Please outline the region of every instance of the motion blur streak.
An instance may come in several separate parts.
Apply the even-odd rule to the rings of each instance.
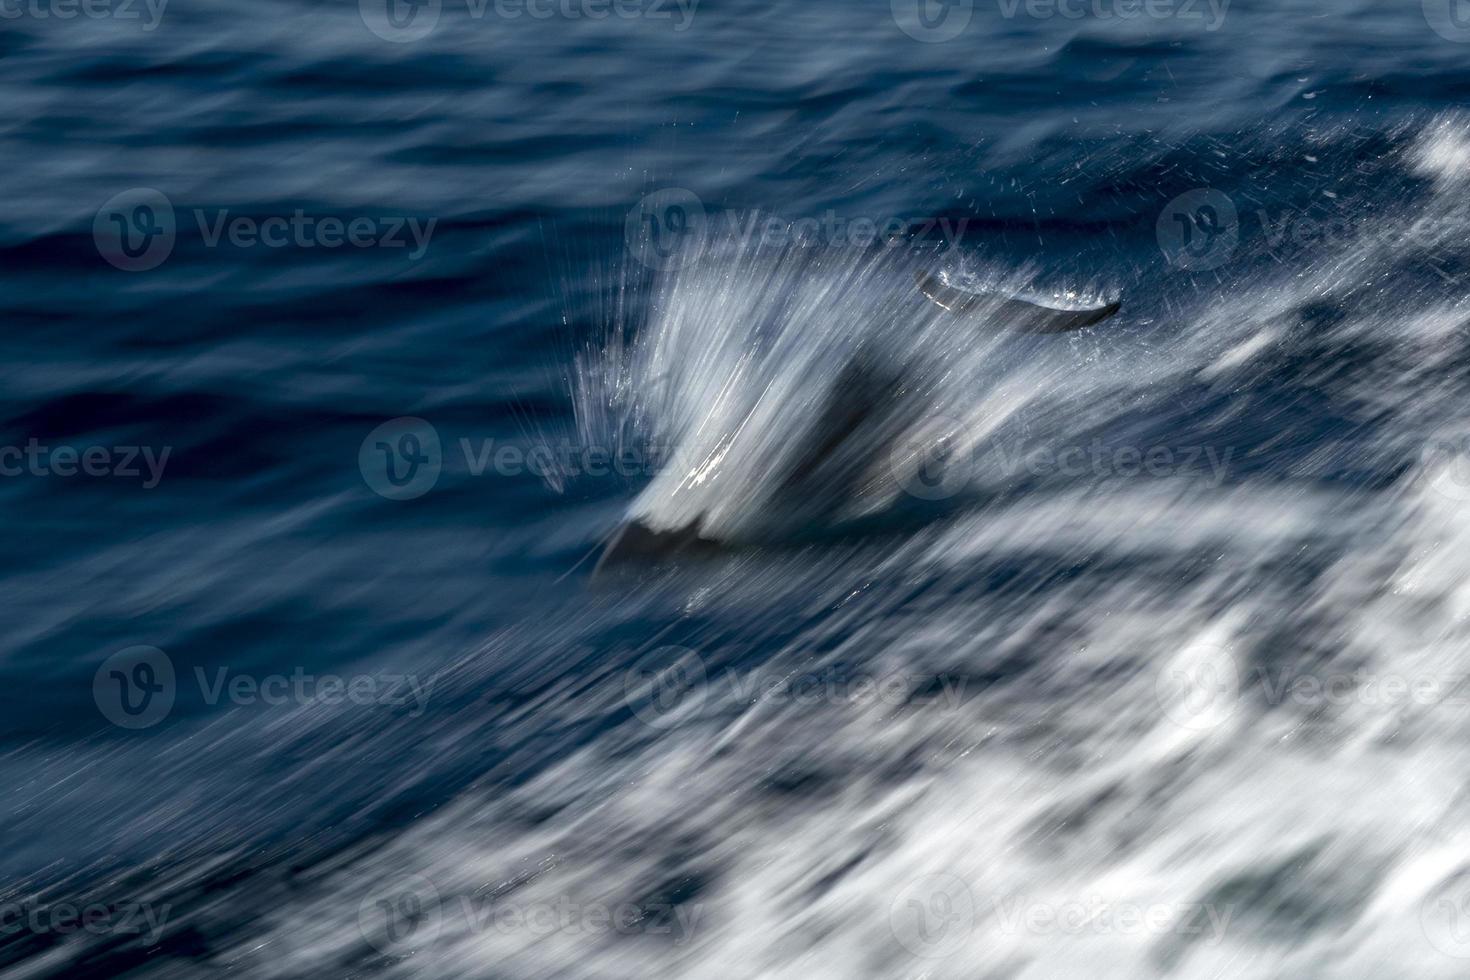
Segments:
[[[419,4],[416,22],[372,4],[171,2],[156,17],[6,20],[0,150],[6,160],[3,445],[48,451],[0,483],[15,529],[4,577],[0,974],[6,977],[846,978],[1461,977],[1470,961],[1470,660],[1470,279],[1470,60],[1432,4],[1234,1],[1213,28],[1180,17],[1052,18],[1006,4],[950,4],[956,37],[885,2],[669,5],[677,17],[502,17],[493,5]],[[964,289],[1123,306],[1111,320],[1055,337],[1011,333],[982,307],[955,316],[914,288],[916,272]],[[588,580],[608,535],[632,519],[663,530],[697,525],[720,549]],[[653,459],[624,473],[506,470],[492,450],[560,442]],[[62,476],[57,447],[106,448],[106,474]],[[130,446],[163,461],[151,486],[118,473]],[[858,218],[903,234],[854,243]],[[795,240],[774,231],[833,212]],[[300,212],[311,228],[264,240]]]

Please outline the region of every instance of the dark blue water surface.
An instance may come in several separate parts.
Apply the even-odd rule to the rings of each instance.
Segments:
[[[43,474],[19,464],[0,483],[8,523],[0,718],[0,893],[16,902],[152,902],[172,909],[161,934],[23,929],[0,936],[0,964],[18,976],[241,975],[607,976],[910,975],[919,968],[871,952],[841,965],[814,940],[743,966],[730,951],[762,940],[735,924],[737,859],[717,857],[720,833],[653,821],[631,842],[609,809],[607,852],[658,856],[626,874],[627,894],[705,902],[723,953],[693,962],[640,946],[583,948],[575,955],[383,952],[356,924],[362,893],[337,880],[395,845],[467,858],[425,822],[471,799],[511,801],[472,832],[480,845],[572,831],[594,852],[596,834],[570,799],[610,769],[573,767],[584,752],[645,760],[617,780],[640,786],[681,743],[625,742],[629,710],[599,699],[642,650],[668,643],[707,651],[707,665],[760,665],[781,650],[862,660],[865,631],[902,611],[905,637],[922,636],[931,605],[988,596],[1034,608],[1091,576],[1124,577],[1155,597],[1207,580],[1216,551],[1172,554],[1184,531],[1138,550],[985,547],[942,581],[880,571],[879,558],[815,558],[757,597],[722,594],[724,573],[759,584],[770,569],[699,571],[692,580],[588,585],[597,549],[648,481],[648,474],[560,479],[482,471],[464,453],[612,431],[577,413],[578,363],[595,364],[611,336],[640,337],[659,276],[629,249],[650,228],[664,248],[690,226],[646,194],[698,201],[699,234],[724,240],[741,216],[900,223],[892,250],[965,256],[1124,298],[1113,338],[1074,340],[1079,365],[1127,344],[1140,365],[1245,321],[1273,324],[1275,295],[1298,341],[1220,390],[1212,375],[1163,390],[1151,381],[1073,416],[1075,432],[1196,444],[1227,438],[1240,452],[1226,487],[1288,486],[1362,504],[1392,490],[1416,456],[1379,438],[1415,412],[1392,392],[1463,383],[1463,361],[1440,363],[1434,380],[1383,366],[1381,332],[1313,343],[1373,297],[1384,316],[1458,302],[1464,251],[1445,247],[1434,268],[1387,257],[1343,269],[1326,259],[1375,229],[1423,212],[1466,162],[1432,141],[1470,95],[1470,50],[1433,4],[1241,0],[1191,16],[1039,16],[988,0],[929,11],[969,19],[953,39],[929,38],[903,2],[705,0],[630,17],[518,16],[436,2],[394,28],[373,3],[170,0],[160,14],[60,17],[43,2],[0,22],[0,150],[8,204],[0,216],[2,445],[103,449],[114,468],[137,446],[136,475]],[[755,791],[774,799],[724,828],[781,837],[751,814],[834,805],[856,767],[836,736],[812,756],[688,802],[691,814]],[[212,696],[200,677],[432,678],[425,704]],[[1171,200],[1209,188],[1237,207],[1231,261],[1180,269],[1168,249]],[[1218,612],[1247,596],[1312,588],[1349,542],[1261,554],[1203,604]],[[434,432],[443,469],[424,492],[392,500],[376,443]],[[509,880],[540,861],[596,862],[565,843],[512,845],[485,882]],[[136,709],[159,675],[171,667],[167,709],[137,726],[115,723],[121,697]],[[1018,653],[949,668],[1002,688],[1032,662]],[[1045,630],[1077,638],[1119,606],[1082,603]],[[829,925],[865,916],[859,889],[822,913]],[[582,883],[584,901],[622,891],[607,869]],[[1289,291],[1313,280],[1358,288],[1312,300]],[[901,782],[927,751],[918,744],[882,771]],[[1007,976],[1006,960],[976,954],[967,976]],[[1221,526],[1259,519],[1236,495]],[[236,218],[279,237],[230,236]],[[1191,975],[1173,952],[1148,962]],[[1319,221],[1297,239],[1271,229]],[[364,244],[338,243],[356,221]]]

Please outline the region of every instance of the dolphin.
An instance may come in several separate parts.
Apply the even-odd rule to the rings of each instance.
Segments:
[[[877,448],[874,441],[887,427],[901,429],[918,418],[923,410],[902,367],[889,364],[881,357],[859,348],[834,379],[822,407],[803,437],[803,447],[790,470],[780,478],[778,494],[807,518],[821,518],[843,499],[842,491],[856,488]],[[919,271],[915,278],[919,291],[937,305],[959,316],[983,312],[989,321],[1023,333],[1059,333],[1082,329],[1114,316],[1122,306],[1118,301],[1100,306],[1070,308],[1044,303],[1039,298],[968,291],[947,285],[937,277]],[[709,557],[727,550],[727,544],[702,532],[702,515],[678,528],[656,528],[640,518],[626,521],[610,535],[592,575],[594,579],[618,566],[658,564],[678,560]]]
[[[1015,330],[1028,333],[1053,333],[1073,331],[1093,325],[1116,314],[1121,309],[1121,301],[1091,307],[1070,307],[1048,304],[1038,297],[967,291],[946,284],[938,277],[919,271],[915,277],[919,290],[935,304],[956,314],[967,314],[983,308],[996,322]]]
[[[802,447],[791,455],[793,462],[775,479],[776,495],[788,525],[818,524],[859,488],[870,469],[875,446],[881,441],[885,428],[916,420],[922,410],[902,367],[886,363],[876,354],[860,349],[851,356],[833,381],[818,412],[800,438]],[[636,563],[644,565],[711,556],[729,549],[729,544],[704,534],[702,515],[681,527],[659,529],[638,518],[621,524],[609,538],[593,573],[594,578],[617,566]]]
[[[658,531],[640,520],[631,520],[623,524],[610,536],[592,573],[594,579],[604,575],[611,569],[619,566],[656,564],[679,558],[712,556],[722,550],[720,541],[700,535],[701,518],[697,518],[683,527]]]

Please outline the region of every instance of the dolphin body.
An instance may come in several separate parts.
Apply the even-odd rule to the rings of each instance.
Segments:
[[[721,546],[717,540],[700,536],[701,519],[696,519],[684,527],[668,530],[655,530],[638,520],[629,521],[620,526],[609,539],[593,572],[594,579],[614,567],[632,564],[654,564],[680,557],[707,557],[720,552]]]
[[[873,445],[882,438],[882,426],[901,420],[911,422],[919,418],[920,405],[901,368],[885,366],[877,356],[861,351],[854,353],[833,382],[818,414],[802,437],[802,448],[793,455],[794,462],[778,477],[776,497],[785,504],[786,523],[795,526],[816,524],[830,515],[840,501],[859,488],[870,467]],[[608,540],[593,577],[614,567],[631,563],[654,564],[676,559],[707,557],[727,550],[728,544],[703,534],[701,516],[679,528],[655,529],[637,518],[621,525]]]
[[[872,437],[884,423],[899,417],[911,421],[922,412],[900,369],[883,366],[882,361],[860,350],[846,363],[829,390],[822,409],[803,438],[804,449],[796,455],[796,464],[781,478],[779,494],[808,512],[807,517],[821,516],[823,502],[841,498],[834,488],[854,487],[872,454]],[[983,309],[993,321],[1017,332],[1050,334],[1079,330],[1110,318],[1122,308],[1119,301],[1096,307],[1064,308],[1046,304],[1034,298],[967,291],[944,284],[938,277],[919,272],[915,279],[920,292],[937,305],[961,317]],[[727,550],[728,545],[702,532],[702,516],[679,528],[657,529],[638,519],[625,522],[610,535],[593,573],[594,579],[618,567],[654,565],[692,558],[707,558]]]
[[[1000,296],[990,293],[968,291],[947,285],[935,276],[920,272],[916,274],[916,283],[920,291],[938,306],[957,314],[966,314],[980,308],[988,309],[993,318],[1014,330],[1030,333],[1058,333],[1081,329],[1111,317],[1121,309],[1121,300],[1100,306],[1073,308],[1049,305],[1038,298],[1015,296]]]

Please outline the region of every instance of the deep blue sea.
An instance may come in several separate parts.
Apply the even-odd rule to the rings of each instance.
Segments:
[[[9,554],[0,578],[0,977],[838,978],[1451,978],[1470,967],[1470,157],[1470,9],[1459,0],[829,0],[767,5],[746,0],[0,0],[0,324],[0,488]],[[1066,334],[1019,333],[993,305],[1000,294],[1073,309],[1121,302],[1117,316]],[[605,544],[627,524],[700,538],[671,559],[596,570]],[[981,301],[966,313],[933,304],[914,284],[928,275]]]

